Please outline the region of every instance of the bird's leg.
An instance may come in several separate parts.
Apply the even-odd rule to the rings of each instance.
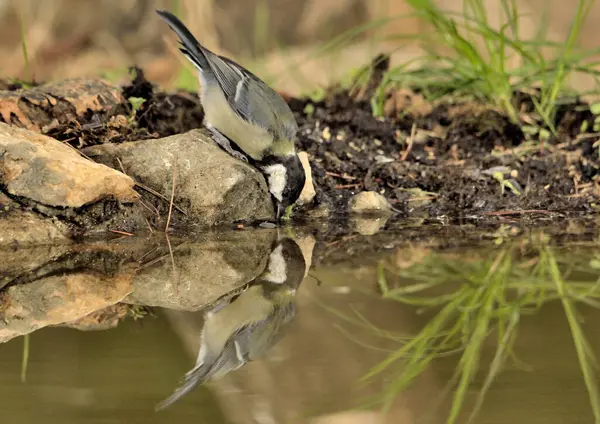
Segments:
[[[245,162],[248,162],[248,158],[242,153],[236,150],[232,147],[229,139],[218,131],[217,129],[211,126],[206,127],[210,130],[213,136],[213,140],[223,149],[232,156],[236,158]]]

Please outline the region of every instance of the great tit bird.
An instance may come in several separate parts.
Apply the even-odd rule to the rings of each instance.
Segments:
[[[228,373],[261,356],[280,339],[282,329],[295,317],[295,294],[305,276],[306,264],[302,251],[296,242],[288,237],[276,242],[270,254],[266,268],[256,279],[249,283],[241,290],[236,290],[224,296],[216,302],[205,312],[198,357],[195,366],[187,373],[181,386],[169,397],[157,406],[157,411],[166,408],[204,382],[220,378]]]
[[[205,112],[204,124],[211,132],[215,141],[225,150],[235,157],[249,162],[265,175],[271,195],[276,205],[277,218],[279,219],[283,210],[294,204],[300,195],[305,182],[305,172],[295,150],[295,142],[297,138],[298,126],[291,109],[281,96],[255,75],[240,65],[229,59],[215,54],[200,44],[182,22],[168,11],[156,10],[160,16],[180,38],[180,50],[198,70],[201,87],[199,95]]]

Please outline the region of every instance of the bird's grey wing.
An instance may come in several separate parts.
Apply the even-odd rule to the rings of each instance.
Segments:
[[[203,363],[200,367],[196,367],[186,374],[186,381],[191,378],[198,380],[197,385],[210,380],[221,377],[245,364],[249,359],[249,350],[255,330],[259,327],[262,321],[245,325],[240,328],[230,336],[219,355],[210,363]]]
[[[210,53],[210,62],[213,72],[225,95],[226,99],[233,110],[242,118],[268,131],[278,138],[285,137],[291,140],[297,131],[297,125],[294,117],[289,107],[278,93],[277,93],[263,81],[244,67],[226,58]],[[277,116],[273,111],[277,110]]]
[[[248,360],[255,360],[259,358],[278,342],[283,334],[282,328],[292,320],[295,315],[296,307],[294,302],[290,302],[276,308],[272,316],[258,324],[255,330],[252,338],[248,345]]]
[[[214,363],[214,364],[204,377],[204,381],[214,378],[219,378],[228,373],[240,367],[249,361],[257,359],[278,341],[282,333],[281,328],[292,320],[295,315],[295,304],[291,302],[276,308],[271,315],[264,319],[259,321],[253,322],[238,329],[228,340],[221,354]]]

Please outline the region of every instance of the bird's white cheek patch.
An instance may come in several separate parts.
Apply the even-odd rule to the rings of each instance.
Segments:
[[[264,172],[268,175],[267,179],[270,193],[280,202],[282,201],[282,196],[286,183],[286,178],[287,170],[283,165],[279,164],[274,164],[276,165],[271,165],[264,168]]]
[[[279,245],[270,255],[269,259],[268,268],[268,272],[264,278],[268,281],[272,283],[281,284],[285,282],[287,278],[287,267],[285,259],[282,254],[282,245]]]

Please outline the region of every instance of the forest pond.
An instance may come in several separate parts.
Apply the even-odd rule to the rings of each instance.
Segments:
[[[487,222],[420,220],[348,224],[337,228],[249,229],[188,236],[117,237],[65,245],[0,250],[4,270],[0,271],[0,406],[5,423],[271,423],[466,423],[588,423],[600,416],[594,356],[600,353],[598,290],[600,259],[597,217],[550,220],[503,217]],[[174,393],[183,395],[164,403]]]

